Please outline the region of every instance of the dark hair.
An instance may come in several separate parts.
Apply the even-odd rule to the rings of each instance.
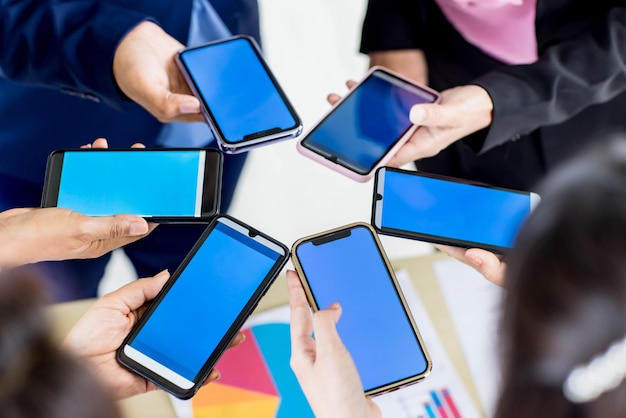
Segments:
[[[590,402],[578,404],[570,402],[563,394],[564,381],[575,366],[587,363],[607,350],[611,344],[626,337],[626,141],[617,141],[602,149],[597,149],[569,163],[550,177],[540,190],[542,201],[524,225],[508,260],[505,286],[507,290],[501,322],[502,390],[496,409],[496,418],[534,417],[541,418],[623,417],[626,412],[626,382]]]
[[[6,272],[0,275],[0,410],[3,418],[65,418],[70,417],[93,418],[118,418],[119,414],[111,394],[103,388],[94,376],[74,358],[55,345],[50,338],[50,331],[43,312],[44,293],[38,281],[31,276],[20,273]]]

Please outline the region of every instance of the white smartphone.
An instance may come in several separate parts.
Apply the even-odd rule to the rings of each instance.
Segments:
[[[231,217],[219,216],[212,221],[189,254],[172,276],[135,326],[117,352],[118,361],[126,367],[148,379],[175,396],[184,399],[192,397],[203,383],[211,370],[282,269],[289,257],[289,251],[283,244]]]

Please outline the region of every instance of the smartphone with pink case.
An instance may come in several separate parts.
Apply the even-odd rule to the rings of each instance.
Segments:
[[[399,149],[410,137],[417,127],[409,121],[409,111],[414,104],[438,102],[440,96],[436,91],[411,81],[383,67],[376,66],[370,69],[362,81],[334,106],[297,144],[298,151],[305,156],[358,182],[365,182],[372,178],[377,168],[386,164]]]

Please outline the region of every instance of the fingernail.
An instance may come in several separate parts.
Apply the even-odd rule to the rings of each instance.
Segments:
[[[409,117],[411,122],[414,124],[419,124],[423,122],[426,118],[426,112],[423,108],[416,106],[415,106],[411,108],[411,109]]]
[[[215,380],[219,380],[221,377],[221,373],[218,371],[216,370],[214,371],[215,375]]]
[[[160,278],[168,275],[169,273],[168,269],[165,269],[154,276],[154,278]]]
[[[179,110],[181,114],[193,114],[200,113],[200,106],[198,102],[196,101],[185,101],[180,104]]]
[[[483,260],[473,255],[467,255],[468,260],[475,266],[477,267],[481,267],[483,263]]]
[[[147,233],[149,229],[147,223],[145,222],[132,222],[129,227],[129,235],[134,236],[142,235]]]
[[[335,310],[341,309],[340,308],[340,306],[338,302],[335,302],[331,303],[331,304],[328,309]]]

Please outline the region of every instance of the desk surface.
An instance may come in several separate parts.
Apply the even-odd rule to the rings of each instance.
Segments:
[[[432,263],[447,256],[440,254],[394,260],[392,264],[395,270],[407,270],[418,292],[451,360],[479,411],[484,414],[479,401],[478,395],[470,375],[461,346],[446,307],[443,295],[438,285]],[[120,402],[120,406],[124,417],[131,418],[174,418],[175,415],[168,397],[164,392],[158,391],[134,397]],[[93,300],[80,301],[56,305],[50,308],[53,319],[53,336],[57,341],[61,341],[85,310],[92,304]],[[288,302],[288,297],[284,274],[280,276],[257,307],[257,312],[284,305]]]

